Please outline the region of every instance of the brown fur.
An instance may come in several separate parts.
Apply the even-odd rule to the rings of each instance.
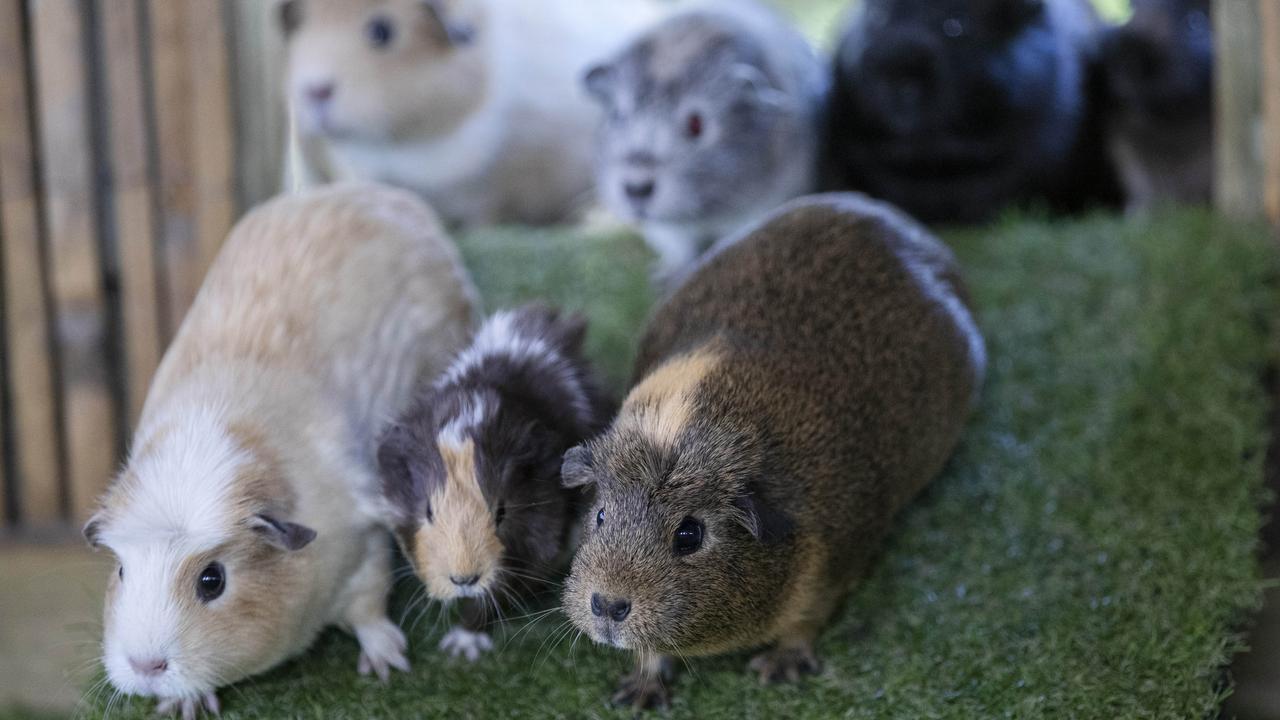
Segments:
[[[430,500],[435,520],[418,527],[412,554],[418,575],[435,597],[451,597],[456,590],[450,579],[451,575],[485,577],[496,570],[504,551],[493,524],[490,509],[482,492],[476,471],[474,442],[468,438],[459,446],[438,443],[445,466],[446,480],[433,493]]]
[[[898,510],[940,471],[958,440],[983,371],[983,351],[967,331],[964,292],[952,254],[927,232],[889,207],[849,194],[799,200],[709,261],[657,311],[642,342],[636,372],[639,383],[609,432],[566,458],[566,483],[596,482],[605,521],[597,527],[594,511],[565,590],[565,605],[572,620],[592,638],[642,653],[711,654],[777,642],[777,647],[752,663],[765,679],[789,678],[817,668],[811,645],[850,584],[864,573]],[[673,552],[673,533],[687,516],[705,525],[702,548],[683,557]],[[670,404],[688,411],[666,412],[681,424],[656,436],[637,431],[637,418]],[[593,615],[590,598],[594,594],[630,600],[632,610],[622,623]],[[636,688],[633,675],[620,699],[645,705],[665,699],[658,682]],[[714,348],[715,358],[690,376],[690,360]],[[929,291],[919,277],[927,271],[937,280]],[[957,316],[936,294],[951,295]],[[654,678],[652,661],[637,673]]]

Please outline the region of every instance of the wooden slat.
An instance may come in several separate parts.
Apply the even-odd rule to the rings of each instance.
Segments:
[[[232,14],[234,107],[237,132],[237,178],[238,204],[242,210],[254,206],[279,193],[282,187],[287,131],[287,116],[283,96],[285,45],[276,17],[277,3],[252,0],[233,0],[230,4]]]
[[[1265,159],[1264,166],[1265,172],[1264,189],[1266,209],[1272,224],[1280,228],[1280,3],[1275,0],[1260,0],[1261,14],[1263,92]]]
[[[1257,217],[1262,214],[1262,174],[1258,141],[1258,115],[1260,107],[1261,80],[1260,76],[1259,3],[1245,0],[1223,0],[1212,4],[1215,35],[1215,103],[1216,145],[1215,202],[1220,210],[1235,217]],[[1273,3],[1278,0],[1260,0],[1261,4]]]
[[[147,113],[141,45],[139,0],[96,0],[101,25],[108,95],[109,155],[112,169],[117,243],[120,265],[128,418],[130,426],[136,423],[160,354],[160,346],[154,213],[154,189],[149,170]]]
[[[198,287],[200,262],[199,250],[196,244],[193,154],[191,63],[187,45],[187,11],[190,0],[147,0],[150,28],[151,72],[156,130],[156,151],[159,161],[159,226],[164,294],[162,312],[167,332],[166,340],[175,332]]]
[[[89,132],[89,112],[82,7],[76,0],[30,0],[35,62],[36,92],[40,123],[40,152],[45,194],[44,208],[59,353],[62,394],[62,425],[66,433],[70,503],[74,522],[85,519],[115,466],[115,422],[108,376],[110,365],[105,355],[106,312],[95,224],[95,181]]]
[[[191,102],[194,160],[196,245],[197,249],[196,283],[198,287],[236,217],[235,172],[235,140],[227,29],[222,3],[211,0],[184,0],[188,3],[187,20],[192,95]]]
[[[0,0],[0,223],[3,239],[8,366],[13,382],[11,386],[12,433],[20,493],[20,514],[23,521],[37,526],[58,521],[61,507],[61,470],[59,460],[53,371],[54,361],[49,340],[48,314],[41,249],[39,213],[36,195],[33,142],[29,113],[31,107],[26,85],[29,70],[24,50],[22,0]]]

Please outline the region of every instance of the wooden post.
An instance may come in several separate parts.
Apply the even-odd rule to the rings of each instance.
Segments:
[[[191,122],[194,157],[196,260],[194,282],[197,289],[236,217],[235,168],[235,134],[233,122],[227,25],[222,3],[209,0],[185,0],[187,7],[187,46],[190,53],[188,69],[191,74]]]
[[[1280,3],[1275,0],[1259,0],[1262,42],[1261,62],[1262,66],[1265,156],[1264,167],[1264,200],[1268,216],[1275,227],[1280,230]]]
[[[1262,7],[1278,0],[1221,0],[1212,4],[1215,39],[1215,100],[1216,146],[1215,200],[1219,209],[1231,216],[1253,218],[1262,214],[1262,178],[1259,118],[1261,90],[1259,14]]]
[[[175,332],[196,292],[199,272],[199,254],[195,239],[194,200],[192,158],[191,67],[187,50],[187,0],[147,0],[150,23],[151,69],[156,130],[156,145],[152,150],[158,154],[159,184],[158,225],[165,295],[161,312],[166,326],[166,341]]]
[[[250,208],[278,194],[282,190],[287,127],[287,116],[283,98],[283,78],[285,59],[284,39],[277,21],[278,3],[259,0],[231,0],[234,92],[237,135],[237,173],[238,199],[241,210]]]
[[[39,210],[34,164],[35,154],[30,115],[33,106],[25,84],[30,72],[23,35],[23,0],[0,0],[0,234],[3,238],[7,345],[12,417],[11,435],[15,454],[20,516],[23,522],[39,525],[55,523],[62,515],[62,471],[60,467],[53,370],[55,366],[49,335],[46,276],[42,255]]]
[[[35,74],[41,133],[40,154],[44,182],[46,241],[50,259],[62,395],[62,422],[68,447],[70,503],[73,521],[86,519],[116,464],[115,422],[105,346],[106,317],[97,231],[95,227],[95,176],[89,130],[89,98],[84,51],[86,47],[81,6],[76,0],[30,0],[35,59]]]
[[[96,0],[103,35],[102,50],[107,79],[108,107],[98,109],[108,115],[109,145],[113,182],[117,245],[120,261],[121,297],[126,365],[125,374],[129,425],[136,423],[160,354],[160,319],[158,315],[157,275],[154,212],[154,188],[149,170],[148,125],[140,28],[141,8],[138,0]]]

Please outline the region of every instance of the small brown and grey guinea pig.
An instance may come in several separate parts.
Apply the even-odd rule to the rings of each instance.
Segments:
[[[425,197],[448,222],[465,227],[502,221],[541,224],[568,220],[589,201],[592,185],[590,134],[601,116],[578,83],[588,63],[613,51],[658,16],[662,6],[652,0],[287,0],[279,6],[280,23],[288,40],[288,73],[285,86],[293,120],[291,143],[302,150],[290,167],[302,185],[337,179],[377,180],[410,189]]]
[[[579,509],[579,492],[561,487],[560,470],[564,451],[598,433],[608,421],[612,409],[582,351],[586,322],[537,305],[494,314],[444,375],[417,398],[403,416],[385,433],[378,455],[384,495],[389,502],[398,540],[431,597],[446,602],[461,601],[462,622],[442,639],[441,649],[473,661],[493,646],[486,628],[503,603],[546,588],[567,563],[566,546]]]
[[[325,626],[340,625],[354,634],[361,650],[355,667],[386,679],[392,667],[408,671],[404,635],[386,615],[391,582],[391,539],[384,523],[375,460],[376,440],[387,418],[398,414],[417,383],[442,371],[470,334],[475,296],[470,279],[434,213],[409,192],[371,185],[349,185],[274,200],[250,212],[229,235],[153,379],[126,464],[84,531],[92,546],[111,550],[119,561],[107,584],[102,651],[107,678],[122,693],[156,697],[162,710],[193,717],[202,706],[216,714],[218,688],[269,669],[306,649]]]
[[[1134,14],[1126,25],[1108,30],[1103,39],[1101,58],[1107,95],[1108,137],[1111,155],[1124,187],[1129,212],[1143,212],[1163,202],[1206,204],[1211,200],[1214,165],[1212,119],[1213,47],[1209,0],[1134,0]]]
[[[562,600],[573,623],[596,642],[635,652],[638,668],[624,679],[614,701],[644,707],[666,703],[667,655],[697,656],[770,645],[749,664],[765,681],[790,680],[819,668],[813,644],[847,589],[865,573],[896,513],[942,469],[961,435],[984,376],[985,346],[970,310],[954,256],[940,241],[896,209],[857,194],[806,197],[787,205],[740,240],[711,255],[656,313],[641,344],[633,387],[608,431],[565,454],[564,483],[597,488]]]
[[[715,242],[760,218],[783,202],[815,190],[819,123],[827,85],[825,67],[805,38],[782,17],[752,1],[701,3],[668,18],[637,39],[615,57],[590,69],[583,80],[589,92],[605,108],[606,118],[599,129],[596,168],[597,191],[606,207],[624,220],[638,224],[659,258],[658,276],[670,280]]]

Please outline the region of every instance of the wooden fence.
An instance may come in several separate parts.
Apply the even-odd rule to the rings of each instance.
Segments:
[[[117,466],[157,361],[192,299],[205,269],[239,210],[276,192],[282,160],[284,117],[279,90],[281,40],[271,20],[276,0],[0,0],[0,362],[0,534],[77,526]],[[1216,0],[1213,14],[1217,33],[1218,205],[1237,216],[1269,212],[1280,225],[1280,0]]]
[[[0,0],[0,357],[0,446],[0,530],[62,528],[81,522],[116,467],[160,355],[196,292],[204,271],[241,208],[273,193],[277,183],[283,125],[275,79],[279,44],[265,18],[272,4],[265,0]]]

